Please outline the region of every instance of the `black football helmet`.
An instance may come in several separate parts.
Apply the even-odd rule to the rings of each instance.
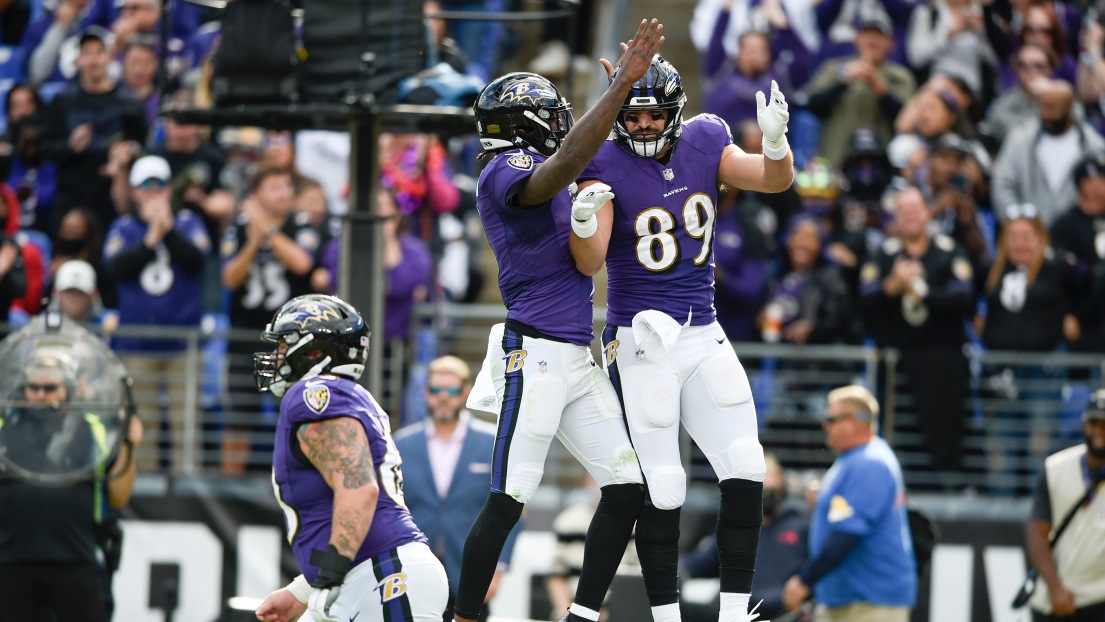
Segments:
[[[362,375],[369,348],[370,331],[364,319],[353,306],[334,296],[311,294],[298,297],[284,304],[277,312],[262,334],[263,340],[275,343],[283,342],[287,347],[285,351],[261,352],[254,354],[254,374],[258,389],[262,391],[268,390],[279,397],[295,382],[327,373],[343,376],[355,380]]]
[[[509,148],[521,148],[546,156],[551,156],[558,150],[564,138],[574,123],[571,104],[562,96],[551,81],[535,73],[515,72],[499,77],[486,86],[480,94],[474,106],[475,117],[482,147],[488,151]]]
[[[647,73],[631,86],[614,127],[614,139],[620,147],[632,155],[645,158],[653,158],[674,147],[681,134],[682,113],[686,103],[686,96],[681,85],[679,73],[671,63],[656,54]],[[640,112],[666,109],[669,114],[665,128],[658,133],[630,133],[625,124],[624,115],[628,112]]]

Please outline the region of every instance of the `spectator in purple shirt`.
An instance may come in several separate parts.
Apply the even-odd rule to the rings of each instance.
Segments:
[[[428,248],[421,240],[406,230],[404,217],[400,214],[396,201],[389,191],[380,189],[377,201],[379,216],[384,217],[384,258],[387,271],[388,289],[385,301],[385,316],[384,336],[386,341],[405,340],[410,337],[411,315],[415,304],[426,301],[433,283],[433,262]],[[312,276],[312,286],[318,291],[333,292],[337,290],[340,249],[337,237],[324,250],[323,267]]]
[[[738,55],[726,59],[722,38],[728,13],[723,12],[704,59],[704,74],[710,78],[703,106],[704,111],[721,116],[732,129],[738,127],[742,122],[756,117],[756,93],[760,91],[769,92],[772,80],[777,80],[784,95],[790,96],[794,90],[790,88],[791,81],[784,64],[774,61],[771,41],[765,33],[750,31],[740,35]]]

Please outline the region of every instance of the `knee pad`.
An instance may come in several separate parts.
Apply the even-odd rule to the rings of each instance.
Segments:
[[[653,469],[647,476],[647,480],[650,498],[653,504],[660,510],[673,510],[682,506],[685,501],[687,487],[685,470],[680,466],[661,466]]]
[[[734,353],[727,353],[712,357],[702,365],[704,380],[711,398],[718,409],[727,409],[748,402],[752,402],[752,392],[745,370]]]
[[[493,492],[501,493],[521,504],[527,503],[536,491],[543,476],[543,469],[542,465],[524,464],[519,464],[512,467],[508,465],[508,472],[505,485],[505,490]]]
[[[757,438],[753,437],[734,439],[725,450],[719,462],[723,472],[718,472],[717,476],[722,483],[728,480],[749,480],[755,482],[762,482],[766,474],[766,466],[763,449]]]

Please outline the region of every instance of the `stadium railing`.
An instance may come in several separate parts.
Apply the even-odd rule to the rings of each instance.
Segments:
[[[964,346],[971,368],[964,407],[963,470],[953,473],[930,469],[926,444],[905,375],[900,372],[896,350],[856,346],[798,346],[783,344],[735,343],[736,350],[748,374],[758,412],[761,443],[791,469],[824,470],[835,458],[824,446],[822,423],[827,390],[855,382],[873,388],[882,402],[881,433],[897,452],[910,488],[937,491],[972,489],[984,494],[1011,495],[1028,493],[1045,455],[1080,441],[1080,414],[1091,391],[1100,386],[1105,370],[1105,354],[995,352]],[[226,354],[228,343],[249,343],[265,349],[256,332],[229,329],[218,318],[208,318],[200,328],[120,326],[105,332],[107,338],[140,337],[178,342],[175,367],[165,376],[147,367],[132,367],[136,399],[147,430],[140,465],[184,474],[266,472],[271,466],[272,439],[279,406],[270,394],[256,395],[253,377],[246,369],[228,369]],[[385,349],[385,396],[376,396],[392,416],[394,428],[422,419],[426,410],[420,396],[429,360],[445,352],[458,355],[478,371],[486,349],[488,329],[506,315],[501,305],[420,305],[412,319],[412,337],[408,342],[372,343]],[[558,443],[554,443],[546,469],[546,483],[569,485],[578,482],[584,471]],[[716,482],[707,460],[684,433],[686,468],[694,481]],[[595,309],[596,335],[602,329],[605,309]],[[592,347],[597,361],[601,361],[597,346]],[[120,353],[125,363],[133,359]]]

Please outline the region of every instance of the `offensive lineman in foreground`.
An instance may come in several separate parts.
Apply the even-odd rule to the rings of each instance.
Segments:
[[[682,113],[686,100],[676,68],[657,55],[648,73],[631,87],[615,126],[615,134],[581,175],[580,192],[573,206],[571,246],[576,263],[584,273],[595,274],[605,262],[608,272],[608,324],[603,333],[604,364],[619,395],[647,485],[648,498],[637,524],[636,544],[655,622],[678,622],[678,559],[679,513],[686,496],[686,477],[679,454],[679,423],[683,425],[708,458],[718,478],[721,497],[716,537],[720,560],[721,596],[720,622],[746,622],[759,616],[748,610],[762,515],[762,484],[766,470],[748,377],[715,317],[713,246],[718,188],[721,184],[761,192],[779,192],[791,186],[794,161],[785,135],[789,118],[786,101],[773,81],[769,102],[762,91],[757,95],[758,122],[763,135],[763,155],[745,153],[735,144],[724,120],[706,113],[683,122]]]
[[[356,380],[362,375],[369,346],[369,328],[354,307],[333,296],[307,295],[293,299],[280,308],[263,334],[264,340],[276,343],[275,351],[255,354],[255,375],[259,389],[281,397],[274,453],[273,486],[285,516],[288,539],[303,573],[288,586],[272,593],[255,613],[265,622],[287,622],[310,608],[303,620],[322,622],[440,622],[449,596],[445,571],[410,516],[403,499],[401,459],[392,439],[388,415]]]
[[[598,620],[600,606],[629,540],[643,499],[641,471],[627,435],[614,389],[591,357],[593,280],[577,270],[568,247],[572,200],[568,188],[603,144],[631,84],[643,76],[664,40],[660,23],[643,21],[619,60],[622,74],[574,128],[570,105],[547,79],[532,73],[508,74],[489,83],[476,102],[475,115],[483,149],[491,158],[478,183],[478,209],[500,269],[499,284],[508,311],[506,323],[492,328],[485,363],[468,402],[469,407],[499,413],[498,432],[493,454],[491,492],[466,541],[455,608],[457,622],[475,622],[506,538],[541,481],[547,449],[555,434],[601,486],[601,501],[589,528],[577,593],[565,621]]]

